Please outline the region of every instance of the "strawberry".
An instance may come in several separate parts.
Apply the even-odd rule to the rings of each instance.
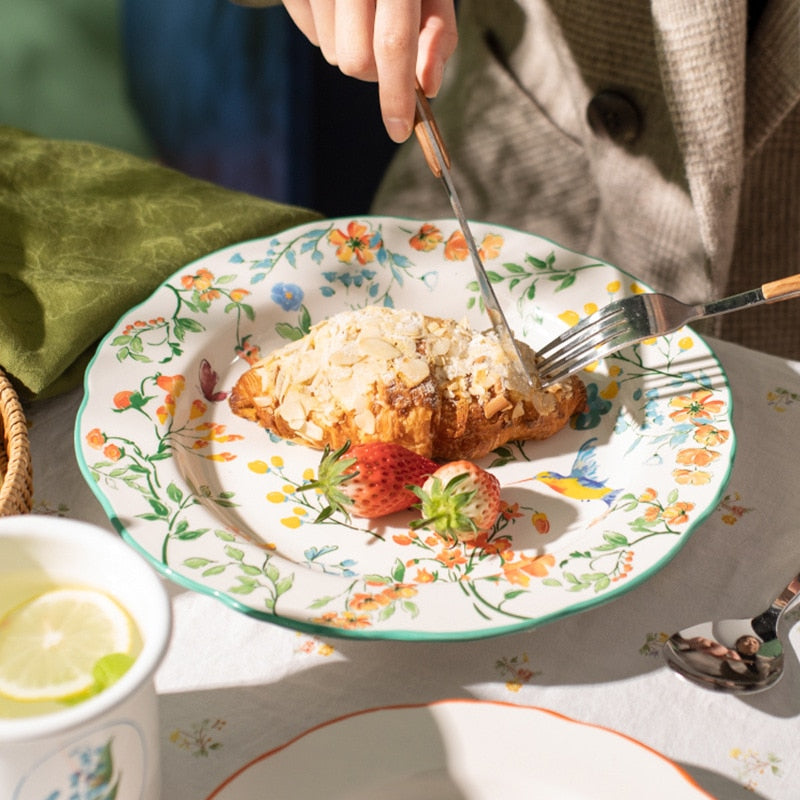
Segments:
[[[421,519],[411,522],[411,528],[431,528],[445,539],[467,541],[492,528],[500,512],[500,484],[495,476],[470,461],[458,460],[443,465],[430,475],[421,488],[411,488],[420,500],[418,507],[421,513]]]
[[[336,512],[367,518],[376,518],[408,508],[416,502],[417,497],[407,486],[420,486],[438,467],[436,463],[398,444],[378,442],[355,445],[348,443],[333,453],[326,445],[319,466],[316,480],[300,485],[299,490],[318,489],[324,496],[327,503],[315,521],[323,521]]]

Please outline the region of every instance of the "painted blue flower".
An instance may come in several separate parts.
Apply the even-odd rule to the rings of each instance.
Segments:
[[[600,396],[597,384],[593,383],[589,383],[586,387],[587,393],[587,401],[586,410],[576,416],[574,420],[574,427],[578,430],[586,430],[597,427],[600,423],[602,417],[609,413],[612,407],[612,403]]]
[[[272,288],[271,295],[271,299],[286,311],[294,311],[299,309],[302,303],[304,295],[302,289],[297,285],[280,282]]]

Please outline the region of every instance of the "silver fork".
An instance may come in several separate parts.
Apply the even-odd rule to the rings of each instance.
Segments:
[[[623,348],[651,338],[668,334],[697,319],[716,316],[748,307],[800,297],[800,273],[767,283],[758,288],[706,304],[688,305],[668,295],[656,293],[637,295],[610,303],[548,343],[537,351],[538,359],[537,365],[542,385],[546,387],[563,380],[600,359],[606,357]]]

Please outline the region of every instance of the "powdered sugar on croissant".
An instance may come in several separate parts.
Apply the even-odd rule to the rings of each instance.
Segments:
[[[513,439],[543,439],[557,432],[585,402],[585,387],[576,377],[545,390],[537,385],[534,354],[523,342],[518,345],[535,381],[533,391],[523,377],[515,373],[494,332],[476,332],[465,322],[427,316],[415,311],[369,306],[358,310],[342,312],[312,327],[308,335],[271,353],[242,375],[230,395],[230,406],[236,414],[258,422],[278,436],[316,448],[341,446],[345,442],[389,441],[399,443],[425,456],[440,459],[477,458]]]

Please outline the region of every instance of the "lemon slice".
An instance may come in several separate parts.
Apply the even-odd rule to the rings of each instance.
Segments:
[[[47,700],[64,700],[90,689],[94,685],[93,669],[98,660],[113,653],[130,653],[133,641],[133,626],[127,612],[109,596],[97,590],[82,588],[59,588],[42,593],[8,613],[0,622],[0,693],[16,700],[32,701]]]

